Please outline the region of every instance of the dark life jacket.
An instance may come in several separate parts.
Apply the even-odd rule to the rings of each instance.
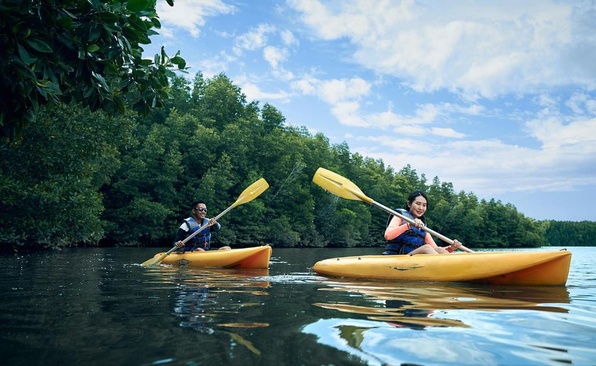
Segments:
[[[393,239],[387,241],[386,251],[395,253],[396,254],[404,254],[424,245],[425,241],[426,232],[422,229],[411,226],[410,228],[400,235]],[[414,218],[409,211],[402,209],[395,209],[398,213],[413,220]],[[394,215],[390,215],[387,222],[386,227],[388,227]]]
[[[212,226],[207,227],[197,234],[187,242],[185,244],[185,250],[193,250],[199,247],[203,248],[205,250],[210,250],[211,230],[219,230],[220,224],[218,223]],[[209,222],[209,218],[203,218],[200,225],[193,217],[189,217],[183,221],[188,225],[189,229],[187,237],[197,231],[201,226],[205,225]]]

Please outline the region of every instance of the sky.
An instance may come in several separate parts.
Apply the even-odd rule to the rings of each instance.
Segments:
[[[347,143],[351,152],[379,160],[398,171],[408,164],[420,175],[452,183],[455,192],[473,193],[480,199],[493,199],[514,205],[523,215],[537,220],[596,221],[596,1],[508,0],[495,1],[335,0],[176,0],[172,8],[163,0],[158,0],[157,11],[163,26],[145,49],[145,56],[152,57],[163,46],[170,56],[179,51],[189,67],[187,76],[191,79],[199,72],[209,79],[223,72],[252,101],[274,105],[286,118],[286,125],[303,126],[314,135],[319,132],[328,137],[331,144]],[[380,202],[392,207],[400,202]]]

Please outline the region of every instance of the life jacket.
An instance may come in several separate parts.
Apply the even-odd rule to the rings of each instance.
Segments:
[[[207,227],[197,234],[187,242],[185,244],[185,250],[194,250],[198,247],[202,247],[205,251],[210,249],[211,232],[211,228],[220,224],[218,223],[211,227]],[[208,223],[209,219],[203,218],[200,225],[193,217],[189,217],[184,220],[189,228],[188,235],[189,236],[198,230],[202,226]]]
[[[383,254],[406,254],[419,247],[424,246],[426,233],[423,229],[412,226],[410,228],[400,235],[393,239],[387,241],[387,245]],[[405,216],[413,220],[414,218],[409,211],[402,209],[395,210],[404,216]],[[394,216],[390,215],[387,222],[387,227]]]

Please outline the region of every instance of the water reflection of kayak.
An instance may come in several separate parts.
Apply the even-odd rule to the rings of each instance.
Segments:
[[[369,255],[331,258],[319,261],[313,266],[313,270],[319,274],[328,276],[353,278],[412,281],[464,282],[515,285],[564,285],[567,281],[571,259],[571,252],[564,250],[558,251],[512,252],[486,252],[466,253],[447,255],[395,255],[391,256],[383,255]]]
[[[170,282],[175,285],[183,284],[189,287],[201,288],[220,289],[229,293],[236,292],[255,292],[254,288],[260,288],[264,289],[270,287],[269,276],[269,269],[218,268],[182,268],[176,267],[160,266],[147,273],[152,273],[160,279],[160,282]]]
[[[452,283],[394,282],[390,281],[341,279],[333,278],[322,282],[327,286],[318,288],[326,295],[316,297],[325,300],[313,304],[320,309],[317,313],[319,319],[302,327],[302,332],[316,337],[317,342],[348,353],[366,364],[377,365],[422,364],[492,365],[507,364],[552,364],[552,360],[560,360],[564,364],[571,357],[566,346],[556,348],[557,330],[561,327],[577,328],[573,321],[568,326],[571,300],[570,294],[565,286],[510,286]],[[545,344],[553,346],[545,353],[539,353]]]
[[[243,312],[256,313],[260,314],[264,303],[259,298],[263,296],[268,296],[270,286],[268,269],[210,268],[193,268],[166,266],[158,266],[145,271],[146,275],[152,276],[161,283],[171,284],[176,298],[174,313],[179,320],[179,325],[184,328],[189,328],[205,334],[212,334],[219,331],[230,334],[238,342],[244,345],[254,352],[249,341],[234,332],[234,329],[268,327],[269,323],[255,322],[240,322],[237,315]]]
[[[320,290],[333,292],[340,296],[329,296],[337,301],[313,304],[319,307],[353,314],[364,315],[367,319],[387,322],[397,326],[407,326],[411,328],[434,326],[447,326],[468,327],[460,320],[442,318],[439,314],[449,310],[483,310],[487,311],[514,310],[533,310],[565,313],[569,311],[561,305],[570,303],[569,294],[565,287],[556,286],[483,286],[411,282],[396,287],[394,283],[382,282],[356,282],[348,280],[339,280]],[[351,301],[345,302],[344,297],[349,297]]]
[[[192,267],[227,268],[236,268],[257,269],[268,268],[270,259],[272,252],[272,248],[268,245],[256,247],[235,249],[227,250],[220,250],[200,251],[181,253],[174,252],[163,259],[162,264]],[[157,257],[164,253],[158,253]]]

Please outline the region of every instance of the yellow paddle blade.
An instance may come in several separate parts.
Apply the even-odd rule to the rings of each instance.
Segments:
[[[313,177],[313,182],[328,191],[340,197],[351,200],[359,200],[367,203],[372,204],[373,200],[365,195],[355,184],[346,178],[336,173],[320,167]]]
[[[248,187],[241,193],[239,197],[236,201],[231,207],[234,207],[251,201],[257,197],[269,187],[268,182],[263,178],[261,178],[255,182]]]
[[[146,267],[150,267],[155,266],[161,263],[169,253],[161,253],[160,255],[156,255],[156,256],[142,263],[141,266]]]

